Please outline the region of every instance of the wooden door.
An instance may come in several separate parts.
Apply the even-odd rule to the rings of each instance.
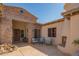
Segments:
[[[19,42],[20,40],[20,29],[14,29],[13,32],[13,42]]]

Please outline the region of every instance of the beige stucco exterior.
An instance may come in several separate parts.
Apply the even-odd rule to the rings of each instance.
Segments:
[[[67,40],[66,47],[65,48],[61,47],[58,48],[65,53],[74,54],[79,47],[77,49],[77,45],[76,47],[73,43],[74,40],[79,39],[79,32],[78,34],[79,28],[78,29],[79,21],[79,15],[75,15],[70,18],[72,19],[68,21],[70,22],[69,32],[66,33],[69,33],[69,38]],[[67,23],[66,22],[66,24],[67,24]]]
[[[41,33],[42,37],[47,38],[48,38],[48,33],[48,28],[56,28],[56,37],[50,37],[49,38],[52,38],[54,40],[54,44],[57,45],[61,43],[61,37],[63,25],[62,25],[64,21],[63,19],[60,19],[60,22],[56,22],[56,23],[51,22],[51,24],[48,24],[48,23],[42,26],[42,32]],[[61,20],[62,20],[62,21],[61,22]]]
[[[65,11],[67,11],[71,10],[75,8],[78,8],[79,7],[79,3],[65,3],[64,7]]]
[[[59,46],[58,47],[63,52],[71,55],[74,54],[78,50],[79,47],[76,45],[73,44],[73,41],[79,39],[79,33],[78,30],[79,30],[79,26],[78,25],[79,25],[79,15],[78,12],[75,14],[76,11],[78,11],[77,9],[75,12],[74,9],[79,7],[79,4],[77,4],[75,3],[75,4],[73,3],[72,4],[67,4],[65,5],[65,9],[66,10],[64,16],[65,19],[64,19],[65,21],[64,21],[65,23],[64,23],[64,27],[63,27],[64,29],[63,30],[64,30],[63,35],[67,36],[67,43],[66,43],[66,46],[64,48]],[[67,11],[70,11],[68,12],[69,13],[68,15],[68,17],[70,17],[70,20],[67,19],[67,17],[66,17],[67,14],[66,13]],[[71,11],[73,11],[72,13]],[[74,14],[73,13],[74,12]],[[69,12],[70,12],[70,13]],[[70,14],[70,15],[69,15]]]
[[[74,40],[79,39],[79,31],[78,33],[79,29],[79,13],[76,11],[79,11],[78,8],[79,8],[79,4],[75,3],[67,3],[67,5],[66,3],[64,7],[65,11],[63,12],[64,20],[63,22],[51,22],[47,23],[47,25],[42,26],[42,36],[44,37],[48,37],[48,28],[51,28],[56,27],[57,29],[57,35],[54,39],[53,37],[51,38],[55,40],[54,44],[55,43],[60,51],[66,54],[72,55],[73,54],[79,49],[79,47],[77,44],[76,47],[73,43]],[[60,46],[59,44],[62,44],[62,36],[66,36],[66,38],[67,36],[66,43],[65,47]],[[59,18],[59,20],[60,20],[60,19]],[[49,23],[50,23],[50,24],[49,25]]]

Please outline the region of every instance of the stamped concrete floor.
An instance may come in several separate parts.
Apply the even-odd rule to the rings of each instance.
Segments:
[[[18,49],[15,51],[9,53],[3,54],[1,55],[4,56],[64,56],[64,54],[59,51],[56,47],[47,45],[43,45],[35,44],[29,45],[25,43],[19,43],[15,45],[18,46]]]

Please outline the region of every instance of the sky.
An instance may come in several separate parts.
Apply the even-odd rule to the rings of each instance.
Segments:
[[[13,3],[9,3],[6,5],[14,6],[21,7],[25,9],[30,12],[30,13],[34,15],[38,18],[38,22],[41,23],[45,23],[53,21],[59,19],[63,17],[61,14],[63,12],[64,8],[64,4],[60,3],[15,3],[17,4]]]

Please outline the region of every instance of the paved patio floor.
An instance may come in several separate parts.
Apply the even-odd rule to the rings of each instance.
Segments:
[[[40,44],[29,45],[25,43],[20,43],[16,44],[18,46],[18,49],[15,51],[9,53],[3,54],[1,55],[4,56],[64,56],[64,54],[59,51],[56,47],[47,45],[38,45]]]

